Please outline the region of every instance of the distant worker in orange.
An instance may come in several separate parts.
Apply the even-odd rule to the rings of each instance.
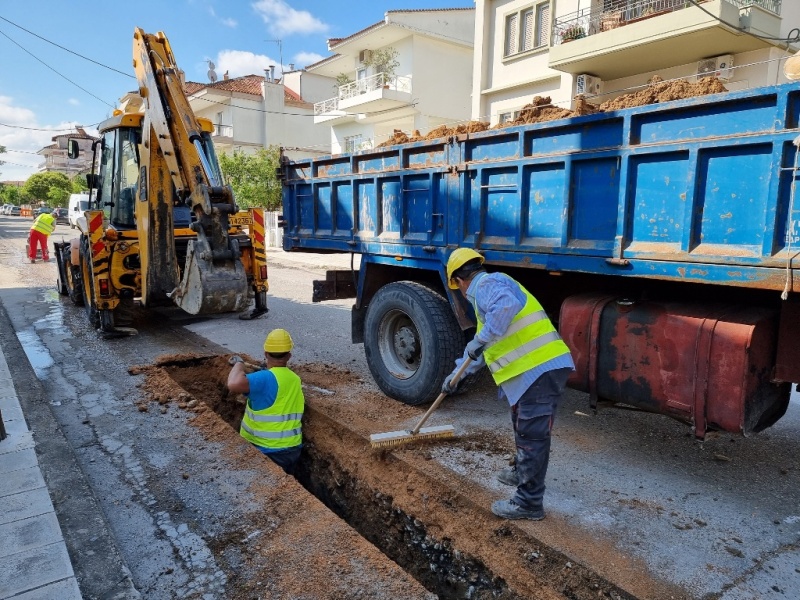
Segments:
[[[55,229],[57,215],[57,211],[54,210],[50,213],[42,213],[35,219],[29,233],[29,256],[31,263],[35,263],[37,255],[37,246],[41,248],[42,258],[45,262],[49,260],[49,252],[47,244],[49,236]]]
[[[293,345],[292,339],[285,329],[275,329],[269,333],[265,340],[264,347],[267,369],[245,374],[243,359],[233,355],[228,361],[233,365],[226,382],[230,392],[246,394],[247,402],[240,429],[240,435],[256,447],[289,474],[293,474],[300,457],[302,442],[302,418],[304,411],[304,398],[300,377],[287,367]]]

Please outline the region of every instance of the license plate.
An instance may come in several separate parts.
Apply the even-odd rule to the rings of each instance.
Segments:
[[[233,215],[229,217],[229,224],[232,226],[244,226],[252,224],[252,220],[250,217],[249,213],[242,215]]]

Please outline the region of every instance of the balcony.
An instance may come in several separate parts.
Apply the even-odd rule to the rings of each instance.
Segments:
[[[412,91],[411,78],[405,77],[387,77],[383,72],[339,87],[339,96],[314,104],[315,123],[327,122],[331,124],[356,119],[356,115],[378,112],[411,104],[411,95]]]
[[[585,9],[559,17],[554,21],[553,42],[549,57],[549,67],[572,74],[587,73],[609,80],[694,62],[701,59],[722,54],[732,54],[770,47],[770,43],[745,34],[721,22],[744,26],[751,32],[770,37],[779,37],[781,0],[703,0],[701,8],[686,0],[614,0],[611,10]]]
[[[212,139],[215,144],[233,144],[234,134],[233,126],[231,125],[214,124],[214,129],[212,133]]]

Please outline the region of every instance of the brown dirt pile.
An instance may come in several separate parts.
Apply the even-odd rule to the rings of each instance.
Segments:
[[[553,105],[550,97],[535,96],[531,102],[523,107],[516,119],[494,126],[493,130],[507,127],[548,121],[641,106],[723,92],[727,91],[719,79],[712,77],[703,78],[694,83],[682,80],[664,82],[660,76],[654,76],[645,88],[602,103],[599,107],[587,102],[585,98],[577,97],[575,111]],[[484,131],[489,129],[489,124],[482,121],[471,121],[454,127],[440,126],[432,130],[424,136],[417,130],[410,136],[401,130],[395,129],[393,135],[386,141],[376,146],[379,148],[412,142],[437,139],[451,136]]]
[[[670,101],[723,92],[727,91],[719,79],[712,77],[703,78],[694,83],[683,80],[677,80],[665,82],[660,77],[654,76],[646,88],[634,93],[624,95],[600,104],[600,111],[604,112]]]

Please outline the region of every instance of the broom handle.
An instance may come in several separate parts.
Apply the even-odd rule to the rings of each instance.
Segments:
[[[431,415],[447,395],[447,392],[442,392],[423,416],[411,432],[412,435],[417,435],[424,424]],[[451,382],[451,386],[455,386],[461,378],[466,369],[472,361],[472,358],[466,357],[459,368],[456,372]]]

